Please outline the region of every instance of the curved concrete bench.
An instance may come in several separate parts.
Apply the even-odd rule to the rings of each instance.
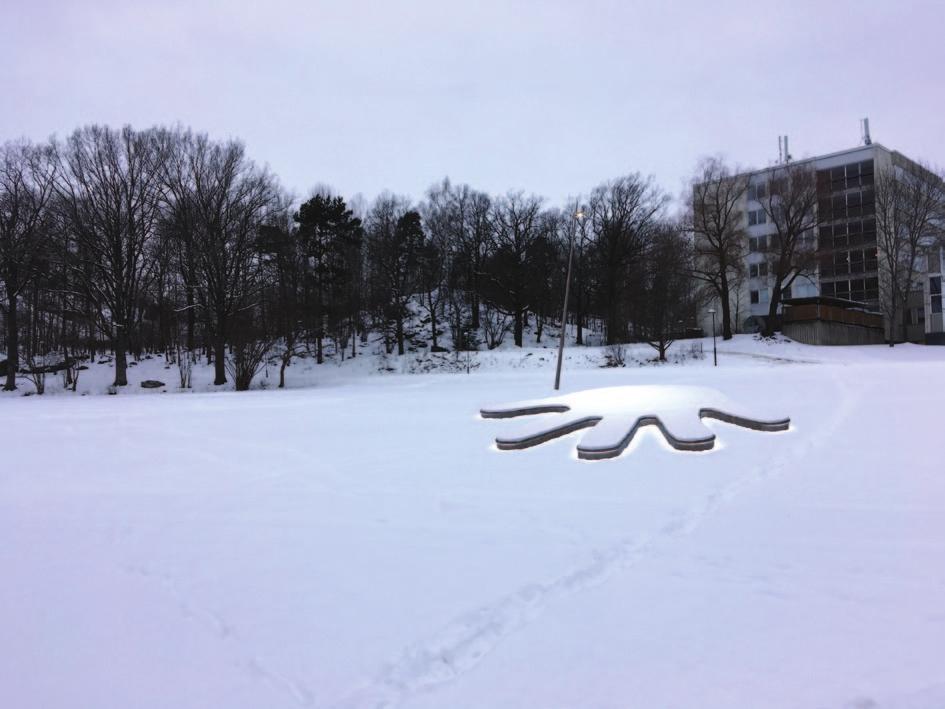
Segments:
[[[549,404],[547,405],[526,405],[518,406],[514,405],[510,408],[481,409],[480,414],[483,418],[494,419],[501,419],[547,413],[564,413],[570,410],[569,406],[561,404]]]

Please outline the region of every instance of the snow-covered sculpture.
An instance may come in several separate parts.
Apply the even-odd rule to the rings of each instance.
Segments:
[[[756,404],[750,407],[732,402],[717,390],[703,387],[670,385],[660,386],[645,385],[612,387],[586,390],[571,394],[484,408],[480,411],[482,418],[495,419],[541,416],[541,424],[535,422],[511,435],[498,436],[495,443],[500,450],[518,450],[532,447],[582,429],[591,429],[581,436],[577,448],[577,457],[587,460],[598,460],[616,457],[628,446],[639,428],[648,425],[655,425],[672,447],[682,451],[705,451],[713,448],[716,436],[701,420],[710,418],[758,431],[783,431],[789,429],[790,419],[785,417],[771,417]]]

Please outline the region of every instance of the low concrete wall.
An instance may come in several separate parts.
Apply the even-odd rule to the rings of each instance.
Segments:
[[[847,323],[819,320],[807,321],[784,322],[782,328],[783,334],[793,340],[807,344],[818,345],[853,345],[882,344],[885,340],[882,328],[871,327]]]

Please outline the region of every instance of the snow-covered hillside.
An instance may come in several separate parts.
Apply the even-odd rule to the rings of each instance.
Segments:
[[[172,392],[176,371],[149,359],[130,370],[131,385],[118,396],[0,397],[4,455],[0,476],[0,706],[20,709],[268,707],[459,709],[701,707],[931,709],[945,706],[945,491],[938,428],[945,347],[822,348],[742,337],[719,345],[719,367],[712,367],[711,340],[705,342],[706,357],[663,366],[600,367],[600,351],[570,348],[561,394],[606,387],[670,385],[697,410],[705,387],[743,408],[761,407],[792,418],[789,431],[759,432],[705,419],[718,441],[710,452],[675,452],[648,426],[616,460],[577,461],[579,432],[525,451],[498,452],[493,439],[518,429],[521,421],[481,419],[482,406],[552,396],[553,348],[486,353],[471,373],[398,375],[412,368],[394,360],[391,376],[378,376],[377,361],[366,357],[348,365],[302,363],[288,378],[293,389],[211,394],[196,375],[196,393],[178,397],[138,388],[142,378],[161,378]],[[108,379],[107,364],[82,372],[91,392]]]
[[[358,379],[365,376],[395,374],[467,374],[541,369],[554,366],[557,353],[556,341],[546,337],[538,344],[532,336],[522,349],[508,342],[496,349],[465,352],[433,352],[426,348],[415,348],[402,356],[386,353],[382,345],[375,340],[358,352],[358,356],[342,358],[330,351],[321,365],[310,355],[294,357],[286,371],[286,389],[315,387]],[[191,364],[190,386],[182,389],[177,362],[160,355],[149,355],[129,362],[128,386],[114,389],[114,359],[107,355],[83,361],[75,391],[66,384],[63,373],[45,375],[45,395],[134,394],[155,394],[230,391],[234,389],[232,377],[226,385],[214,386],[214,368],[201,357]],[[613,365],[614,348],[571,346],[565,349],[565,367],[572,369],[591,369]],[[692,364],[711,356],[711,340],[681,340],[670,348],[667,364]],[[656,351],[644,343],[620,346],[625,368],[655,365]],[[254,379],[252,389],[273,389],[278,387],[280,367],[278,353],[274,355]],[[35,394],[36,388],[29,376],[18,377],[18,391],[0,393],[0,397]],[[142,388],[140,383],[148,381],[163,384],[155,388]],[[750,338],[745,337],[742,347],[751,347]],[[60,362],[62,357],[51,357],[49,361]]]

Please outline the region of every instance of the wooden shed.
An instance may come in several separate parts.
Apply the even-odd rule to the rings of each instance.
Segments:
[[[815,345],[851,345],[880,344],[885,341],[884,321],[882,313],[872,311],[863,303],[831,297],[819,296],[787,299],[783,302],[782,319],[782,331],[784,335],[799,342]]]

